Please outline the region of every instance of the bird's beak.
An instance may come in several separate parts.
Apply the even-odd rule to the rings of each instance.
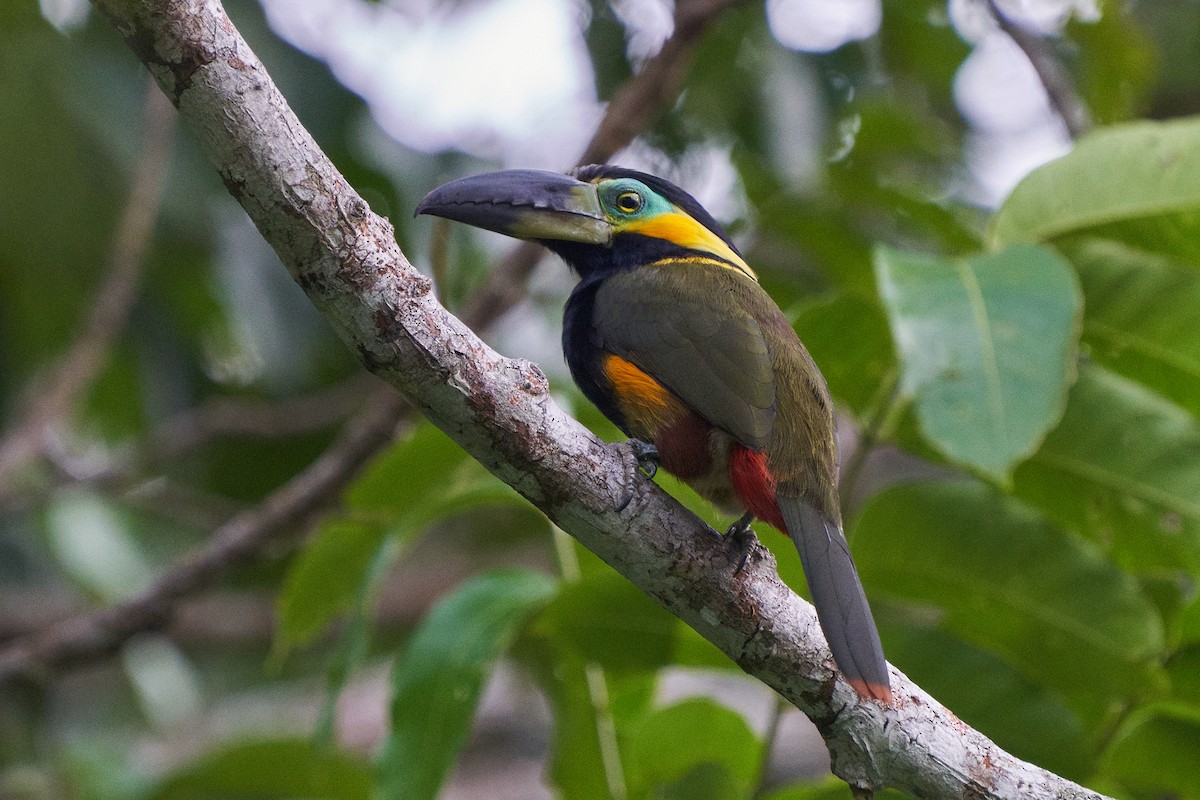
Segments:
[[[467,177],[442,185],[428,194],[417,207],[415,213],[439,216],[521,239],[552,241],[565,241],[607,245],[612,239],[612,228],[601,207],[596,186],[558,173],[533,170],[510,170]]]

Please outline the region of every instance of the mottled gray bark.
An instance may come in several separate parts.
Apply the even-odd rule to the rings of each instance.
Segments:
[[[373,214],[312,141],[216,0],[94,0],[156,77],[236,197],[305,291],[367,367],[397,387],[459,444],[607,562],[812,718],[827,740],[835,772],[857,787],[895,786],[925,798],[1101,798],[1097,794],[1006,754],[893,669],[894,706],[861,701],[834,669],[812,608],[778,580],[771,557],[760,552],[739,575],[734,573],[728,551],[711,530],[647,480],[635,478],[632,501],[618,512],[629,464],[618,448],[601,443],[552,402],[544,374],[534,364],[498,355],[434,300],[429,281],[412,268],[396,245],[389,222]]]

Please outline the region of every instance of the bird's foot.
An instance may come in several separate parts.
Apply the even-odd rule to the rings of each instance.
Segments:
[[[660,457],[657,449],[653,444],[637,439],[629,439],[625,443],[616,445],[625,465],[625,494],[617,505],[617,511],[623,511],[632,500],[635,492],[635,480],[639,471],[644,473],[648,478],[653,478],[657,471]]]
[[[747,562],[752,551],[757,543],[757,538],[750,526],[755,516],[749,510],[729,526],[723,538],[729,543],[731,555],[736,558],[735,575],[740,574]]]
[[[638,466],[650,479],[656,475],[660,462],[660,456],[659,452],[654,444],[638,439],[630,439],[626,442]]]

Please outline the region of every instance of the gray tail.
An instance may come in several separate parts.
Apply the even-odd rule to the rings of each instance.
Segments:
[[[812,506],[796,498],[778,497],[778,502],[789,532],[800,553],[805,574],[821,626],[838,667],[860,695],[888,702],[891,698],[889,675],[877,630],[845,538],[839,525]]]

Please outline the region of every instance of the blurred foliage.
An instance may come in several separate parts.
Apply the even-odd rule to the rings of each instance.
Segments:
[[[1101,127],[1064,157],[1032,171],[995,209],[984,202],[978,152],[1022,133],[974,128],[960,110],[962,64],[976,53],[970,2],[883,0],[880,31],[827,53],[792,52],[776,42],[761,4],[734,8],[702,39],[680,103],[648,130],[628,157],[689,185],[703,185],[713,151],[733,166],[732,230],[822,367],[848,424],[883,446],[881,459],[844,458],[858,505],[847,509],[856,554],[891,662],[1015,755],[1122,798],[1200,797],[1200,324],[1200,121],[1155,121],[1200,112],[1197,8],[1193,2],[1103,3],[1099,19],[1070,19],[1051,46]],[[431,426],[417,422],[368,465],[303,546],[242,567],[203,596],[168,633],[60,678],[0,689],[0,796],[29,798],[438,797],[464,752],[488,747],[477,713],[500,664],[524,681],[503,731],[518,739],[516,759],[541,758],[544,795],[574,800],[767,797],[773,800],[850,797],[847,787],[772,761],[773,738],[762,718],[718,695],[662,698],[670,677],[739,675],[725,657],[598,560],[565,538]],[[178,455],[154,458],[155,435],[217,402],[256,410],[342,384],[360,370],[258,238],[185,131],[178,136],[139,295],[124,332],[66,428],[58,460],[34,460],[0,486],[0,638],[36,629],[50,616],[128,597],[205,540],[216,521],[260,501],[323,450],[355,404],[297,431],[209,437]],[[98,14],[61,33],[24,0],[0,5],[0,223],[0,431],[13,427],[80,326],[98,289],[134,168],[145,72]],[[434,247],[409,210],[438,179],[484,168],[466,152],[420,153],[390,140],[327,66],[286,44],[251,0],[231,0],[228,10],[317,140],[418,261]],[[581,43],[603,101],[633,74],[629,9],[580,4]],[[494,241],[455,227],[443,244],[452,306],[467,298],[495,257]],[[554,340],[562,283],[539,282],[516,348]],[[556,360],[545,363],[557,390],[601,436],[617,434],[577,397]],[[782,536],[760,529],[786,580],[804,593],[798,558]],[[658,481],[714,525],[727,522],[668,475]],[[134,471],[121,479],[95,479],[114,463]]]

